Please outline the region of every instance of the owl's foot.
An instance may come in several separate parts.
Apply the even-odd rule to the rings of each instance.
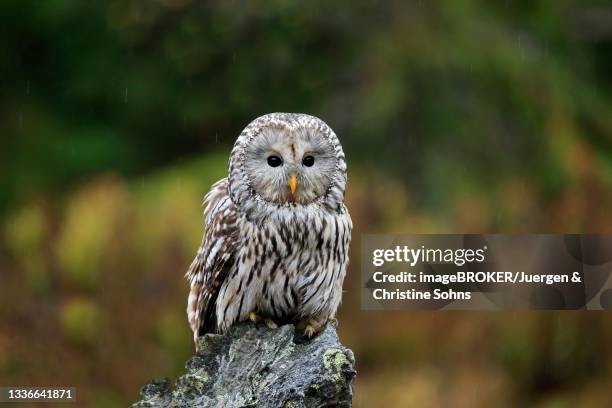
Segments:
[[[313,320],[310,320],[304,329],[304,333],[308,338],[312,338],[313,336],[317,334],[323,329],[324,326],[325,325]]]
[[[254,311],[250,311],[248,315],[249,320],[250,320],[253,322],[257,322],[261,320],[261,317]]]
[[[334,324],[337,324],[338,322],[337,318],[334,316],[335,317],[331,317],[327,320],[330,322]]]
[[[271,318],[267,317],[263,317],[258,314],[254,311],[250,311],[248,315],[249,320],[255,323],[262,321],[264,322],[267,327],[271,329],[275,329],[279,327],[278,326]]]
[[[316,332],[315,328],[313,326],[309,325],[307,325],[304,330],[304,334],[309,338],[312,338]]]
[[[278,327],[278,325],[270,318],[266,318],[265,317],[264,322],[268,328],[273,329],[277,329]]]

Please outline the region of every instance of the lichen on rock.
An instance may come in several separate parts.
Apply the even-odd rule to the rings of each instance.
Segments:
[[[177,379],[174,391],[169,380],[155,380],[141,388],[142,400],[134,404],[132,408],[155,407],[288,407],[294,408],[335,406],[350,407],[352,400],[352,382],[356,374],[353,353],[339,342],[334,324],[328,324],[323,331],[311,340],[296,332],[294,326],[286,325],[276,329],[270,329],[263,325],[248,322],[237,325],[224,335],[207,334],[199,339],[200,351],[186,363],[187,373]]]

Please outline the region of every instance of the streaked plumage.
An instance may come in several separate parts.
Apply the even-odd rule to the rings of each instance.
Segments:
[[[191,285],[187,309],[188,319],[196,341],[198,336],[208,332],[225,332],[233,323],[257,316],[267,319],[268,324],[294,322],[309,335],[320,330],[328,320],[334,318],[341,299],[342,287],[347,265],[352,226],[350,217],[343,201],[346,182],[346,164],[342,148],[334,132],[320,119],[308,115],[276,113],[262,116],[249,124],[238,138],[231,153],[229,165],[229,178],[217,181],[205,198],[205,234],[197,254],[186,275]],[[272,155],[281,159],[281,165],[269,160]]]

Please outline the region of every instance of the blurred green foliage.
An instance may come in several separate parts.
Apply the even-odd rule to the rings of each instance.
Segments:
[[[558,196],[571,177],[566,150],[579,140],[597,146],[602,167],[611,168],[612,128],[610,81],[612,44],[608,21],[609,5],[600,1],[485,2],[476,0],[429,2],[308,2],[237,3],[224,1],[197,3],[184,0],[144,1],[50,1],[31,7],[25,1],[7,0],[0,5],[4,46],[0,52],[3,86],[0,106],[3,122],[2,176],[0,203],[2,207],[43,192],[62,190],[103,170],[135,175],[159,165],[231,144],[243,126],[257,115],[272,111],[305,111],[324,117],[344,139],[351,163],[386,169],[408,185],[420,203],[447,209],[450,198],[466,185],[489,191],[507,177],[529,177],[549,200]]]
[[[0,384],[78,386],[80,400],[87,406],[123,406],[137,399],[137,388],[152,377],[177,376],[193,348],[184,313],[187,285],[182,277],[202,236],[201,198],[212,183],[226,174],[228,152],[237,135],[255,116],[272,111],[302,111],[322,117],[340,136],[349,161],[348,205],[356,228],[340,321],[340,336],[356,353],[359,373],[356,386],[356,406],[610,406],[612,318],[600,313],[361,312],[359,302],[359,234],[368,232],[610,232],[612,226],[612,7],[606,1],[423,1],[257,2],[169,0],[47,1],[38,3],[7,0],[1,2],[0,97]]]
[[[28,285],[36,295],[43,295],[48,291],[49,281],[47,266],[44,261],[43,256],[44,241],[49,238],[49,229],[44,216],[42,208],[36,205],[29,205],[22,208],[11,218],[7,220],[5,227],[5,241],[8,251],[18,260],[19,265],[23,272]]]
[[[60,313],[60,322],[62,333],[67,339],[74,342],[78,345],[87,345],[91,346],[96,340],[97,330],[101,326],[99,309],[91,300],[85,299],[73,299],[62,307]]]
[[[64,273],[66,280],[83,288],[93,288],[99,283],[100,265],[111,248],[109,248],[116,225],[122,221],[123,212],[126,207],[126,201],[119,187],[111,183],[102,183],[71,198],[67,204],[66,215],[62,221],[63,229],[56,243],[58,266]]]

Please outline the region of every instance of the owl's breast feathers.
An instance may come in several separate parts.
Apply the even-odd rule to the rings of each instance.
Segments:
[[[341,299],[342,284],[346,270],[352,223],[344,205],[337,211],[331,212],[322,210],[310,211],[300,206],[281,208],[263,223],[250,222],[237,208],[228,195],[228,183],[226,178],[215,184],[205,199],[206,231],[201,247],[187,274],[192,286],[188,304],[188,317],[195,339],[200,334],[213,331],[224,331],[236,321],[245,319],[251,311],[255,310],[277,318],[293,315],[298,318],[316,318],[322,320],[334,316]]]

